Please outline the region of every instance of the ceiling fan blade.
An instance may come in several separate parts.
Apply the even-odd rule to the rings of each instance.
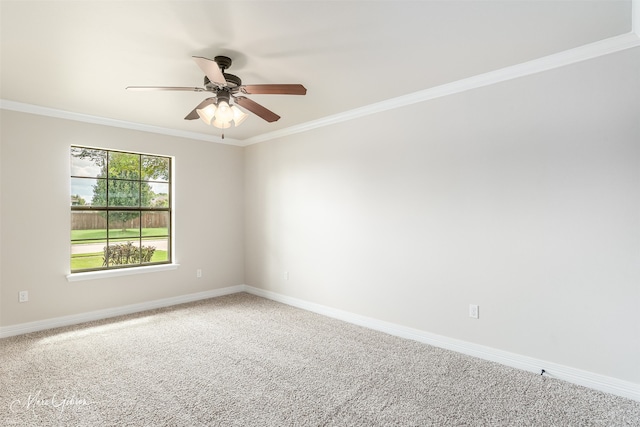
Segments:
[[[192,120],[200,118],[200,117],[197,112],[197,110],[206,107],[206,106],[215,102],[215,98],[211,97],[213,98],[208,98],[203,101],[194,108],[184,119],[187,120]]]
[[[157,86],[128,86],[125,90],[142,91],[188,91],[201,92],[206,90],[204,88],[196,87],[179,87]]]
[[[235,98],[235,102],[242,107],[257,115],[268,122],[274,122],[278,120],[280,116],[271,111],[259,104],[245,97],[240,96]]]
[[[227,84],[226,80],[223,74],[218,65],[215,61],[206,58],[194,56],[192,58],[209,79],[212,82],[221,86],[226,86]]]
[[[274,94],[297,95],[306,95],[307,89],[303,85],[299,84],[259,84],[257,85],[244,85],[240,87],[241,92],[247,94]]]

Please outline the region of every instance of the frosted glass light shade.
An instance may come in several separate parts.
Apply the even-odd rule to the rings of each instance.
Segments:
[[[215,104],[210,104],[205,107],[201,109],[197,109],[196,111],[197,113],[200,117],[206,124],[210,124],[214,117],[216,113],[216,108]]]
[[[233,113],[229,105],[226,101],[219,101],[217,107],[216,116],[215,114],[216,121],[221,121],[227,123],[233,120]]]
[[[240,125],[248,116],[248,114],[247,114],[242,111],[237,107],[235,105],[230,107],[233,113],[233,120],[236,127]]]
[[[231,122],[229,121],[225,122],[221,120],[220,120],[216,117],[212,123],[211,124],[216,127],[222,129],[226,129],[231,127]]]

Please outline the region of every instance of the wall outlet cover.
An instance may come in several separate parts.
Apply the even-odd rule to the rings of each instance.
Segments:
[[[479,306],[474,304],[470,304],[469,307],[469,317],[477,319],[479,318]]]

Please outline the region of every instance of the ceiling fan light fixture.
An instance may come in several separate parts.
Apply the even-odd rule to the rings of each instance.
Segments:
[[[206,124],[210,125],[216,114],[216,105],[212,103],[201,109],[197,109],[196,111],[199,116]]]
[[[225,129],[229,128],[233,125],[238,126],[246,119],[248,115],[234,105],[229,105],[228,101],[224,99],[220,99],[216,104],[212,103],[196,111],[198,115],[206,124],[214,126],[221,129]]]
[[[230,107],[233,113],[233,120],[236,127],[240,125],[241,123],[245,121],[248,116],[248,114],[244,113],[241,109],[234,105]]]
[[[211,124],[216,127],[222,129],[226,129],[231,127],[231,122],[229,121],[223,121],[217,118],[215,118]]]
[[[218,120],[227,123],[232,121],[234,117],[233,112],[230,107],[227,101],[223,100],[218,100],[217,108],[215,116],[216,120]]]

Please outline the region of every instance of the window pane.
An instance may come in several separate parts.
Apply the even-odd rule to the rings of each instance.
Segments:
[[[142,263],[154,262],[164,262],[169,261],[170,257],[169,244],[169,238],[154,238],[152,239],[146,239],[142,241]]]
[[[71,206],[106,206],[106,181],[102,179],[86,178],[71,178]]]
[[[71,176],[88,177],[93,177],[104,176],[104,168],[106,164],[106,151],[77,147],[71,147]]]
[[[113,178],[133,180],[140,180],[140,155],[138,154],[117,152],[109,152],[109,173],[108,178]]]
[[[140,264],[140,245],[139,241],[131,240],[116,240],[111,242],[110,240],[108,249],[105,248],[105,254],[108,261],[108,267],[135,264]]]
[[[169,212],[164,211],[162,212],[143,212],[141,217],[142,223],[142,236],[145,237],[169,236],[170,217]]]
[[[138,181],[119,180],[109,179],[108,182],[108,206],[131,207],[140,207],[140,182]]]
[[[170,169],[169,158],[141,155],[142,167],[142,180],[153,181],[160,181],[165,182],[169,181]]]
[[[106,212],[84,211],[71,211],[71,238],[72,242],[79,241],[83,241],[85,242],[95,240],[103,240],[107,238],[107,230]]]
[[[127,238],[140,239],[140,211],[110,211],[108,214],[109,223],[108,232],[108,236],[110,239],[123,238]]]
[[[169,207],[169,183],[154,183],[156,182],[147,184],[143,182],[142,186],[143,194],[142,206],[149,207]]]
[[[71,245],[71,270],[73,271],[86,269],[101,268],[105,266],[104,257],[104,249],[106,246],[106,240],[99,240],[89,243],[75,243]]]

